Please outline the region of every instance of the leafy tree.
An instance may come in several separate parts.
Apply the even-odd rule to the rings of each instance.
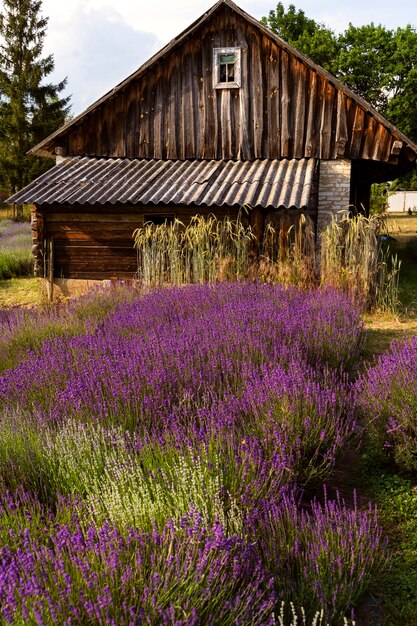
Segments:
[[[379,214],[384,213],[387,207],[388,201],[388,194],[391,189],[389,183],[383,182],[385,183],[376,183],[371,186],[370,207],[370,214]]]
[[[0,15],[0,122],[0,183],[10,194],[24,186],[32,179],[50,167],[52,161],[28,156],[26,152],[53,131],[64,123],[69,111],[69,98],[60,98],[59,94],[66,86],[66,79],[57,84],[48,83],[44,80],[54,69],[53,55],[41,57],[48,19],[41,15],[42,0],[3,0],[3,11]]]
[[[316,63],[333,73],[335,69],[334,63],[338,56],[339,50],[338,40],[333,31],[322,24],[316,22],[312,19],[307,17],[302,10],[297,10],[293,4],[289,5],[287,13],[283,5],[280,1],[275,10],[271,10],[268,17],[263,17],[261,21],[283,39],[292,45]]]
[[[389,85],[390,96],[388,100],[385,112],[386,116],[408,136],[417,143],[417,30],[409,24],[404,28],[398,28],[393,37],[394,45],[392,60],[392,73]]]
[[[393,70],[393,58],[395,50],[394,32],[382,26],[372,24],[355,28],[351,23],[346,31],[338,37],[340,48],[336,71],[338,77],[360,95],[380,111],[385,110],[388,101]]]

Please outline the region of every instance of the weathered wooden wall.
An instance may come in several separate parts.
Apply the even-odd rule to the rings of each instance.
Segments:
[[[43,276],[48,263],[48,249],[47,242],[53,241],[54,269],[53,273],[55,278],[94,279],[104,279],[133,277],[137,271],[137,256],[132,233],[144,223],[144,216],[152,213],[173,215],[186,224],[190,221],[191,217],[197,214],[207,215],[212,212],[202,207],[160,207],[144,206],[140,207],[112,206],[98,208],[93,206],[53,205],[46,210],[37,210],[37,224],[43,224],[43,232],[35,235],[39,245],[41,236],[43,241],[38,260],[38,275]],[[216,212],[218,219],[228,215],[235,220],[238,209],[219,208]]]
[[[67,136],[61,136],[58,143],[71,155],[182,159],[239,159],[316,157],[322,159],[344,158],[355,159],[371,159],[394,162],[396,157],[391,155],[395,138],[381,123],[329,79],[279,45],[262,31],[225,5],[198,29],[191,39],[176,47],[140,78],[132,80],[124,89],[82,118],[79,125],[69,129]],[[226,46],[242,48],[242,87],[238,89],[214,89],[212,80],[213,48]]]

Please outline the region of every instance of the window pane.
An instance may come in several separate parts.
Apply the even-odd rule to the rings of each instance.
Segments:
[[[234,53],[229,53],[231,54],[220,54],[220,63],[223,64],[230,63],[234,63],[235,59],[235,57]]]
[[[220,82],[227,82],[227,65],[220,65]]]

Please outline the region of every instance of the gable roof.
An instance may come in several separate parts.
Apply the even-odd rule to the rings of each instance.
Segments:
[[[316,64],[265,26],[244,11],[231,0],[220,0],[192,24],[124,80],[91,105],[83,112],[78,115],[30,150],[29,154],[39,156],[51,156],[54,142],[63,136],[97,110],[101,106],[117,96],[135,80],[143,76],[155,64],[169,55],[186,40],[192,37],[195,32],[221,8],[226,6],[262,32],[283,49],[309,68],[325,78],[340,92],[357,103],[361,108],[389,131],[394,138],[403,144],[408,151],[410,160],[415,160],[417,156],[417,145],[374,109],[371,105],[324,69]]]

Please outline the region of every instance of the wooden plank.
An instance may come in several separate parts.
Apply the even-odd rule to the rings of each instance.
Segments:
[[[334,158],[340,158],[345,156],[347,142],[348,142],[347,114],[346,109],[346,95],[340,90],[338,90],[337,97],[337,109],[336,132],[333,155]]]
[[[126,131],[126,156],[130,158],[134,157],[137,153],[137,127],[138,111],[137,100],[131,92],[130,96],[130,100],[127,106]]]
[[[260,51],[259,34],[252,29],[251,35],[250,58],[250,87],[249,91],[252,105],[251,116],[249,122],[252,128],[252,138],[253,142],[252,151],[252,159],[262,158],[262,141],[264,124],[263,97],[262,64],[260,56]]]
[[[127,245],[114,246],[111,242],[105,242],[101,245],[79,245],[81,242],[66,242],[58,240],[57,239],[55,249],[59,259],[63,257],[76,258],[79,256],[84,259],[96,257],[101,260],[94,264],[97,266],[101,263],[103,259],[112,258],[115,256],[122,258],[129,257],[130,254],[136,254],[133,240]]]
[[[332,143],[332,128],[333,108],[335,96],[335,89],[328,81],[324,81],[323,84],[324,89],[323,93],[324,99],[323,104],[321,125],[320,132],[320,158],[328,160],[332,155],[331,147]]]
[[[306,117],[306,95],[307,73],[306,68],[304,64],[295,59],[292,59],[291,68],[291,73],[294,78],[294,88],[295,86],[293,107],[294,113],[294,146],[292,154],[293,158],[302,158],[304,155],[304,141]]]
[[[279,52],[277,47],[272,41],[268,40],[269,47],[265,49],[267,60],[267,90],[266,94],[267,100],[267,116],[268,136],[267,155],[269,159],[279,158],[281,150],[280,139],[279,108]]]
[[[77,271],[66,265],[64,266],[58,266],[58,270],[56,272],[57,277],[67,277],[70,275],[72,279],[87,280],[105,280],[118,279],[122,280],[127,279],[133,279],[137,272],[136,268],[135,270],[120,272],[107,272],[103,270],[98,273],[93,273],[87,269],[83,271]]]
[[[220,119],[221,152],[221,159],[229,159],[233,158],[232,149],[232,132],[231,109],[231,89],[219,89],[219,95],[217,99],[219,105]]]
[[[246,40],[240,40],[241,52],[241,74],[242,86],[238,94],[239,112],[237,136],[236,149],[236,155],[238,159],[246,160],[251,158],[251,135],[249,127],[250,113],[250,107],[248,94],[249,82],[248,52],[249,48]]]
[[[180,86],[178,72],[176,68],[173,68],[170,75],[169,108],[169,123],[167,129],[168,133],[167,144],[167,157],[172,159],[179,158],[181,153],[180,140],[180,121],[178,117],[179,113],[178,102]]]
[[[149,153],[149,116],[150,100],[149,85],[143,83],[140,91],[139,112],[139,143],[138,150],[140,158],[147,158]]]
[[[364,139],[361,154],[361,158],[366,159],[372,159],[376,122],[374,118],[368,115],[367,115],[365,119],[365,124]]]
[[[132,245],[133,233],[135,229],[121,232],[115,234],[112,232],[107,231],[91,232],[85,232],[69,229],[65,231],[59,230],[54,230],[49,228],[48,233],[54,238],[56,242],[61,242],[67,246],[71,241],[78,245],[89,245],[93,246],[108,245],[122,245],[128,247]]]
[[[64,222],[69,225],[74,224],[72,225],[82,224],[84,228],[88,224],[93,226],[97,224],[104,224],[108,223],[116,225],[122,223],[136,223],[142,221],[143,223],[143,216],[136,213],[120,215],[103,214],[97,213],[98,214],[84,213],[48,213],[48,224],[58,223],[62,223]],[[161,213],[160,208],[159,211]]]
[[[114,156],[121,158],[126,157],[126,93],[121,93],[118,98],[114,100],[115,104],[115,123],[116,127],[115,132],[115,145]]]
[[[315,122],[317,114],[316,112],[317,96],[317,87],[318,81],[316,71],[310,70],[308,75],[309,83],[309,92],[307,116],[306,128],[305,149],[304,156],[311,157],[316,154],[316,126]]]
[[[291,128],[290,105],[289,65],[289,57],[286,51],[282,50],[281,53],[281,127],[281,157],[291,157],[291,151],[290,144],[291,142]]]
[[[194,55],[190,54],[186,54],[182,60],[182,70],[183,86],[181,95],[182,105],[182,140],[181,145],[183,152],[183,158],[188,159],[196,158],[195,124],[194,126],[194,104],[193,99],[194,87],[193,64]]]
[[[355,113],[350,146],[349,155],[351,159],[359,159],[361,152],[361,146],[363,137],[365,118],[365,111],[357,105]]]
[[[389,160],[390,156],[391,138],[391,134],[387,130],[382,124],[378,124],[377,129],[375,133],[375,138],[373,148],[372,159],[383,162]]]
[[[198,145],[198,153],[203,159],[210,158],[208,155],[209,146],[208,123],[210,103],[210,96],[212,91],[211,76],[212,51],[210,45],[208,45],[208,34],[204,33],[202,37],[200,57],[199,57],[197,74],[198,80]]]

